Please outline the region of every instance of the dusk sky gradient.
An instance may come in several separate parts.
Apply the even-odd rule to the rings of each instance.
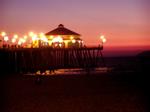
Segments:
[[[65,27],[70,29],[76,32],[81,34],[83,39],[87,45],[99,45],[99,40],[100,34],[106,35],[107,41],[106,46],[150,46],[150,13],[149,15],[150,7],[149,9],[150,4],[150,0],[0,0],[0,31],[6,31],[11,34],[16,33],[23,35],[30,31],[39,32],[43,32],[45,33],[56,28],[60,24],[64,24]]]

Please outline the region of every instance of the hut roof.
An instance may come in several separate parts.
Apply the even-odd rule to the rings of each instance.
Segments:
[[[61,25],[57,25],[59,26],[55,29],[45,34],[46,35],[76,35],[80,36],[80,34],[79,34],[64,27],[64,25],[60,24]]]

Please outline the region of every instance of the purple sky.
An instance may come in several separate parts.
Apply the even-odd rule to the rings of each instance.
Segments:
[[[97,45],[99,42],[99,35],[104,34],[108,40],[105,46],[131,46],[150,45],[150,13],[149,15],[150,7],[149,9],[150,4],[150,0],[0,0],[0,31],[5,31],[11,34],[16,33],[23,35],[30,31],[39,32],[47,32],[56,28],[58,24],[62,23],[66,27],[81,34],[83,39],[87,45]]]

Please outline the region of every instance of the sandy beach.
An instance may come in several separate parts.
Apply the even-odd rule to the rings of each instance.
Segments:
[[[37,77],[33,76],[25,75],[14,75],[7,77],[1,78],[1,83],[2,89],[1,93],[2,99],[2,105],[1,112],[59,112],[115,112],[148,112],[148,97],[144,87],[145,85],[141,83],[144,79],[140,78],[137,74],[120,74],[108,73],[104,74],[75,75],[69,74],[71,75],[60,75],[42,76],[40,77],[41,81],[40,83],[36,83]]]

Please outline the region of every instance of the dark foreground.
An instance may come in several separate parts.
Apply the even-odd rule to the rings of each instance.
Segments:
[[[35,82],[36,76],[16,76],[18,75],[6,77],[1,78],[1,88],[2,86],[1,93],[1,112],[148,112],[149,102],[148,86],[146,80],[148,78],[141,77],[142,74],[138,75],[137,73],[110,73],[106,74],[97,74],[83,75],[49,76],[42,76],[41,79],[42,79],[40,83]]]

